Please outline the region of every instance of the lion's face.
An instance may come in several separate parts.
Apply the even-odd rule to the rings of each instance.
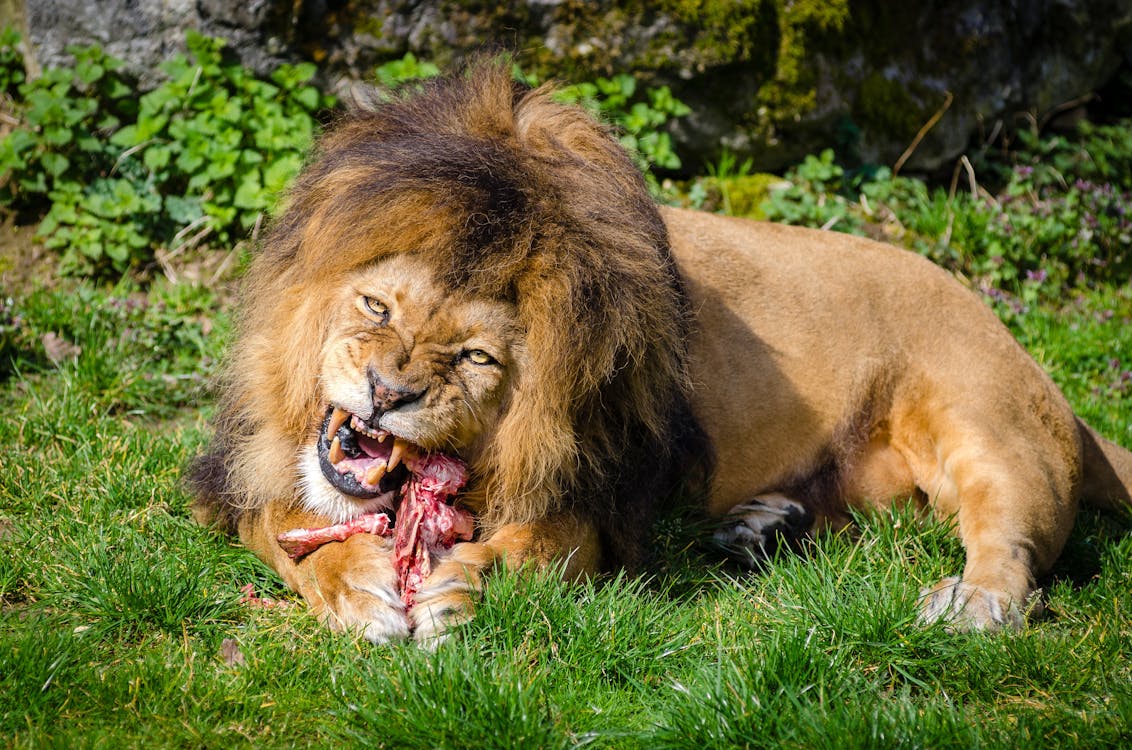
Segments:
[[[674,480],[670,456],[688,442],[686,343],[688,311],[669,251],[665,226],[638,170],[614,138],[582,110],[556,103],[549,89],[531,91],[515,84],[508,65],[492,63],[424,86],[419,92],[346,117],[321,138],[312,159],[291,189],[245,277],[237,334],[225,372],[215,440],[192,472],[199,503],[229,525],[274,502],[298,503],[331,519],[341,520],[394,503],[403,471],[396,469],[396,448],[451,453],[468,463],[469,481],[459,495],[485,537],[509,524],[537,521],[568,508],[597,518],[605,539],[620,539],[618,560],[640,559],[649,510]]]
[[[320,428],[300,450],[300,470],[306,507],[333,517],[345,517],[363,510],[390,507],[406,475],[401,459],[404,451],[441,451],[473,462],[498,421],[510,385],[523,359],[522,337],[513,307],[507,303],[450,293],[436,280],[433,270],[422,256],[400,253],[352,273],[333,301],[334,310],[321,352],[318,378],[324,399],[316,416]]]

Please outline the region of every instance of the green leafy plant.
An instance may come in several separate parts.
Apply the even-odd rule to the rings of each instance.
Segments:
[[[674,96],[666,85],[639,92],[636,78],[627,74],[620,74],[609,78],[599,78],[595,81],[569,85],[559,91],[556,98],[567,103],[579,103],[618,128],[621,142],[635,157],[655,188],[654,169],[671,170],[680,169],[681,161],[673,147],[670,135],[662,129],[668,121],[690,114],[690,108]]]
[[[0,193],[0,200],[22,210],[37,210],[82,191],[85,181],[110,174],[115,165],[117,153],[106,141],[107,136],[136,113],[136,104],[130,89],[118,72],[120,63],[104,54],[98,46],[69,50],[75,57],[74,68],[47,69],[40,78],[20,84],[17,112],[22,123],[0,142],[0,172],[7,175]]]
[[[1083,125],[1076,137],[1019,135],[1019,150],[981,168],[997,186],[993,193],[976,183],[970,164],[967,177],[948,188],[931,186],[920,180],[893,176],[887,168],[878,168],[850,180],[836,162],[832,150],[809,158],[787,174],[788,186],[773,192],[762,208],[771,220],[877,235],[904,245],[972,279],[1008,321],[1042,299],[1056,298],[1068,289],[1109,281],[1125,281],[1132,271],[1132,129],[1125,123],[1112,126]]]
[[[19,47],[21,38],[18,32],[9,25],[0,30],[0,94],[11,97],[18,93],[18,87],[25,79],[24,61],[22,52]]]
[[[770,191],[769,198],[761,207],[767,218],[784,223],[806,225],[852,233],[860,233],[860,223],[851,211],[850,202],[842,193],[846,186],[844,171],[835,161],[833,149],[826,149],[817,156],[810,155],[798,166],[787,172],[784,184]]]
[[[318,123],[315,115],[332,101],[309,83],[315,72],[314,65],[283,65],[266,81],[255,78],[246,68],[223,61],[224,42],[189,31],[185,39],[190,55],[174,57],[162,67],[169,79],[139,99],[133,87],[116,73],[121,64],[95,47],[72,50],[76,66],[47,71],[42,78],[21,86],[23,127],[16,129],[0,144],[0,172],[10,173],[5,200],[25,210],[47,208],[39,230],[47,246],[62,251],[64,271],[90,273],[111,269],[120,272],[151,259],[156,248],[175,250],[206,241],[227,246],[249,234],[298,170]]]
[[[402,58],[384,63],[376,68],[375,77],[378,83],[387,89],[394,90],[406,84],[434,77],[440,75],[440,69],[433,62],[420,60],[412,53],[408,52]]]

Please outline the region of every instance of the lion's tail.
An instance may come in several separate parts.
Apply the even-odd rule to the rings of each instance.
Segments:
[[[1083,470],[1082,499],[1094,507],[1113,510],[1120,508],[1132,509],[1132,452],[1106,439],[1078,418],[1078,427],[1083,443]]]

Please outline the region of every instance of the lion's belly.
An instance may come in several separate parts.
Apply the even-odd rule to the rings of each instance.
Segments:
[[[927,351],[901,329],[914,314],[906,298],[890,292],[895,285],[935,294],[944,286],[934,269],[905,253],[857,238],[679,212],[667,212],[674,254],[685,281],[696,322],[690,353],[694,384],[692,407],[713,448],[715,462],[708,509],[714,514],[724,514],[736,505],[766,492],[799,493],[814,510],[838,513],[847,505],[876,506],[916,494],[913,466],[922,462],[909,446],[893,438],[888,421],[894,401],[909,397],[940,352]]]

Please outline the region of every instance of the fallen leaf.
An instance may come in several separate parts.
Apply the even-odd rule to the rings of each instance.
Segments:
[[[48,359],[53,363],[57,365],[66,360],[77,358],[81,353],[81,347],[70,343],[54,332],[50,332],[42,336],[41,341]]]
[[[225,664],[232,667],[242,667],[246,665],[246,659],[240,648],[238,643],[235,639],[229,638],[224,638],[220,647],[220,655]]]

